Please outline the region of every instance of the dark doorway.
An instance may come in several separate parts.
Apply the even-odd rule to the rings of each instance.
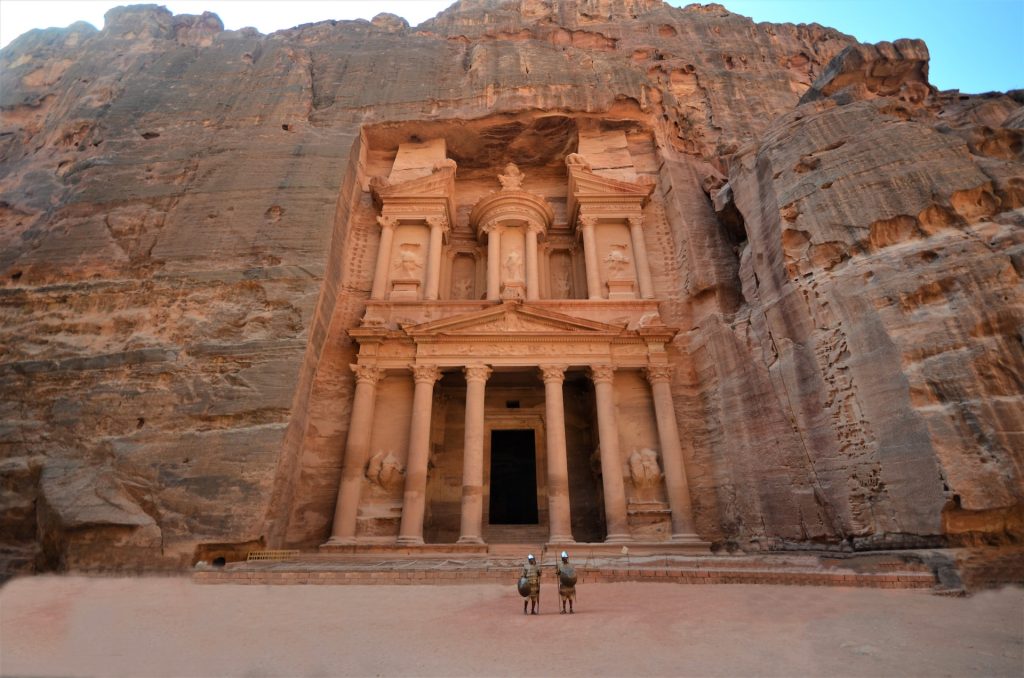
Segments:
[[[491,434],[491,457],[489,523],[493,525],[515,525],[538,524],[539,520],[538,514],[535,441],[533,429],[518,430],[493,430]]]

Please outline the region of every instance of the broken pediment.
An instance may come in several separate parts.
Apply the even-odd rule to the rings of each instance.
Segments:
[[[629,182],[596,174],[582,156],[575,154],[566,160],[569,177],[569,189],[567,199],[567,206],[569,222],[574,224],[582,207],[588,207],[590,212],[606,214],[610,216],[621,216],[640,213],[654,189],[654,184],[645,182]]]

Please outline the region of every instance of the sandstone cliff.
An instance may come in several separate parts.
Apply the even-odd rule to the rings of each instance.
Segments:
[[[7,569],[181,567],[217,544],[314,546],[327,536],[353,384],[342,330],[358,318],[369,289],[368,272],[343,266],[353,247],[370,247],[349,230],[372,205],[359,175],[358,145],[366,127],[418,121],[423,127],[466,124],[468,142],[459,167],[513,152],[535,158],[557,134],[537,111],[641,122],[655,134],[663,221],[678,247],[651,268],[676,293],[661,314],[678,327],[675,394],[701,534],[717,543],[758,549],[815,544],[865,547],[1020,538],[1024,436],[1022,97],[937,92],[927,84],[927,50],[920,41],[866,46],[822,26],[756,24],[717,5],[672,8],[656,0],[464,0],[416,29],[396,17],[307,25],[265,36],[251,30],[225,31],[216,16],[174,16],[154,4],[114,9],[100,32],[85,24],[25,34],[0,53],[0,535]]]

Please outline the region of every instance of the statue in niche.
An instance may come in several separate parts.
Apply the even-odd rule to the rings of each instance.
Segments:
[[[380,451],[369,460],[366,477],[372,484],[389,491],[404,486],[404,480],[405,470],[391,451]]]
[[[628,463],[631,479],[634,486],[642,495],[651,493],[660,485],[663,475],[658,462],[658,454],[654,449],[644,448],[640,450],[634,450],[628,459]]]
[[[523,280],[523,267],[522,256],[517,249],[513,249],[506,258],[504,265],[505,281],[516,282]]]
[[[603,260],[606,265],[610,277],[614,279],[620,279],[628,277],[627,269],[631,261],[626,252],[626,245],[620,244],[612,244],[608,254]]]
[[[472,293],[472,281],[467,275],[463,275],[457,278],[453,286],[453,299],[466,300],[471,299]]]
[[[421,256],[419,254],[420,245],[412,243],[402,243],[399,248],[399,254],[394,266],[408,279],[415,279],[419,277],[419,272],[423,268]]]
[[[572,297],[571,282],[569,271],[564,269],[556,272],[554,278],[556,297],[560,299],[569,299]]]
[[[521,190],[523,181],[525,176],[515,163],[508,163],[504,170],[504,174],[499,174],[498,179],[502,186],[502,191]]]

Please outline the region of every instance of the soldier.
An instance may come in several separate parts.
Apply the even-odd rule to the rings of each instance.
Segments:
[[[529,554],[527,563],[524,567],[521,577],[526,579],[528,591],[528,600],[524,600],[524,614],[527,614],[527,602],[531,603],[531,614],[538,614],[539,600],[540,576],[540,570],[533,554]]]
[[[566,603],[568,603],[568,614],[574,614],[573,605],[576,596],[575,589],[577,578],[574,568],[569,563],[568,553],[565,551],[561,551],[561,562],[556,562],[556,575],[558,579],[560,600],[561,600],[561,613],[566,614]]]

